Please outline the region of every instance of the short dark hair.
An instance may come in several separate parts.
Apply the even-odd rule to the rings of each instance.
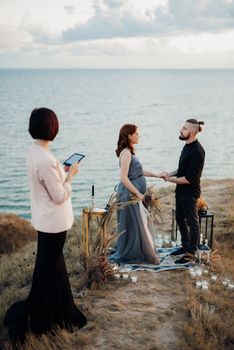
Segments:
[[[29,121],[29,128],[28,130],[33,139],[40,139],[49,141],[53,141],[57,134],[59,129],[59,124],[58,119],[55,113],[51,110],[47,108],[43,107],[43,108],[34,109],[31,113]]]

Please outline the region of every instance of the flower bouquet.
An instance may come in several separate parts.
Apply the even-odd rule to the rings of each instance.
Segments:
[[[208,206],[204,198],[203,197],[199,197],[197,200],[197,204],[199,213],[204,214],[206,214],[208,209]]]
[[[162,220],[162,209],[160,203],[160,199],[163,198],[158,196],[157,190],[155,185],[152,185],[147,187],[143,200],[143,204],[148,211],[150,216],[150,217],[154,220],[152,221],[157,223]],[[106,206],[106,211],[101,220],[101,226],[108,224],[112,217],[112,216],[116,211],[116,209],[122,209],[128,206],[129,205],[133,205],[137,204],[140,200],[135,194],[131,194],[130,200],[126,202],[117,202],[117,194],[113,193],[110,198]]]
[[[152,219],[154,223],[158,223],[161,221],[162,223],[162,210],[160,202],[161,197],[158,196],[158,192],[156,186],[154,185],[150,185],[152,186],[148,186],[144,195],[142,202],[145,208],[148,210],[150,218]],[[138,197],[136,195],[132,194],[130,200],[126,203],[124,203],[124,206],[129,205],[133,205],[139,202],[140,201]]]

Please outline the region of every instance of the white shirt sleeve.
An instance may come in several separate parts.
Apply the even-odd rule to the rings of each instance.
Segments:
[[[56,160],[51,159],[45,164],[41,164],[41,166],[39,170],[39,177],[40,182],[44,187],[54,203],[58,205],[62,204],[65,200],[66,201],[71,194],[72,190],[71,186],[69,182],[65,181],[64,177],[61,172],[59,164]]]

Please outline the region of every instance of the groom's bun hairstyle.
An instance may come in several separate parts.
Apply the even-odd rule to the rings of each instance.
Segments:
[[[203,129],[202,125],[204,125],[204,122],[203,121],[199,121],[196,119],[190,119],[186,120],[186,122],[196,125],[198,128],[198,132],[201,132]]]

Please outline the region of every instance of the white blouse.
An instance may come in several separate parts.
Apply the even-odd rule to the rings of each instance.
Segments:
[[[33,143],[28,153],[27,160],[27,166],[30,190],[31,212],[31,222],[34,228],[38,231],[49,233],[57,233],[65,231],[71,228],[74,219],[71,201],[71,193],[72,189],[70,183],[65,181],[66,177],[65,171],[56,158],[46,149],[39,144]]]

